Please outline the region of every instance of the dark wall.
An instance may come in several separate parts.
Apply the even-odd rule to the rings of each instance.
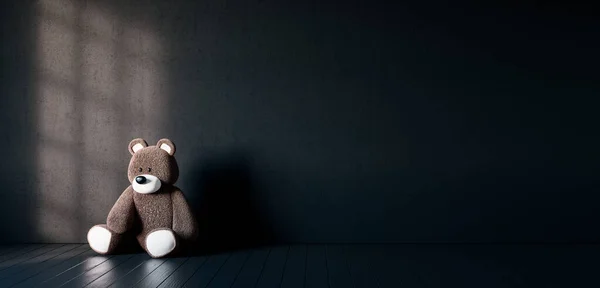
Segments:
[[[35,227],[33,223],[35,202],[34,187],[36,169],[32,154],[34,145],[36,115],[32,109],[33,103],[33,92],[30,84],[32,80],[31,73],[32,34],[30,22],[30,4],[25,1],[18,4],[3,1],[0,11],[0,18],[2,22],[1,62],[2,64],[0,94],[0,129],[4,163],[0,167],[0,218],[0,242],[9,241],[27,241],[35,238]]]
[[[6,22],[26,32],[29,26],[39,34],[31,39],[14,32],[3,35],[3,71],[18,70],[3,78],[2,130],[9,148],[8,165],[2,167],[4,219],[17,213],[28,225],[2,221],[7,241],[83,241],[88,227],[102,221],[126,184],[127,142],[140,136],[152,143],[165,136],[176,142],[181,174],[179,184],[196,210],[203,228],[203,242],[225,245],[271,241],[283,242],[596,241],[600,235],[595,225],[599,217],[596,173],[598,166],[598,65],[597,24],[586,8],[560,5],[463,5],[426,2],[404,4],[319,1],[293,4],[275,1],[154,1],[84,1],[52,13],[72,22],[73,36],[63,44],[39,40],[41,18],[3,18]],[[39,62],[28,56],[27,44],[44,43],[64,52],[60,45],[70,45],[66,56],[73,71],[65,74],[60,57],[50,61],[50,78],[73,91],[55,99],[57,89],[23,94],[24,87],[39,87],[47,75],[38,71]],[[56,214],[50,200],[74,209]],[[52,159],[60,159],[59,172],[54,172]],[[27,10],[26,4],[14,4],[13,9]],[[45,161],[46,150],[57,155]]]

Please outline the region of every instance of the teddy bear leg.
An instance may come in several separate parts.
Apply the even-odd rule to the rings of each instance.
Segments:
[[[176,235],[171,229],[167,228],[159,228],[151,230],[150,232],[138,236],[138,242],[150,256],[154,258],[158,258],[166,256],[170,254],[176,250],[178,243]]]
[[[92,249],[96,252],[100,254],[111,254],[117,248],[118,244],[122,238],[120,234],[115,233],[109,230],[105,224],[101,224],[93,226],[88,232],[87,239],[89,244]]]

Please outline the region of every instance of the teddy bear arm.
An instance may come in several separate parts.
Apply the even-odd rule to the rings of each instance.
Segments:
[[[173,229],[182,239],[189,240],[194,240],[197,236],[197,223],[192,211],[187,202],[182,192],[176,189],[172,194],[173,212]]]
[[[122,234],[131,229],[134,223],[135,219],[135,207],[133,197],[133,190],[130,185],[121,195],[113,206],[108,215],[107,220],[107,227],[111,230],[116,233]]]

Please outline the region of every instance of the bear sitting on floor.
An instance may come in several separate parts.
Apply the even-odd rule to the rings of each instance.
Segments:
[[[174,157],[175,149],[174,143],[167,139],[160,139],[156,146],[148,146],[145,140],[139,138],[131,141],[129,145],[129,150],[132,155],[128,170],[128,177],[131,184],[121,195],[108,214],[106,224],[97,225],[92,227],[87,234],[88,243],[93,250],[101,254],[109,254],[115,251],[123,241],[125,237],[133,232],[142,248],[153,258],[168,256],[196,239],[198,235],[197,223],[191,210],[182,192],[173,185],[178,178],[179,172],[177,163]]]

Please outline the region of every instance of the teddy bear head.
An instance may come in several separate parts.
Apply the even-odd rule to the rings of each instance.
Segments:
[[[163,185],[172,185],[177,181],[179,174],[179,169],[176,161],[174,157],[175,149],[174,143],[168,139],[162,139],[154,146],[148,146],[147,142],[140,137],[131,141],[128,148],[132,156],[128,169],[128,178],[135,192],[145,194],[153,193],[159,191]]]

